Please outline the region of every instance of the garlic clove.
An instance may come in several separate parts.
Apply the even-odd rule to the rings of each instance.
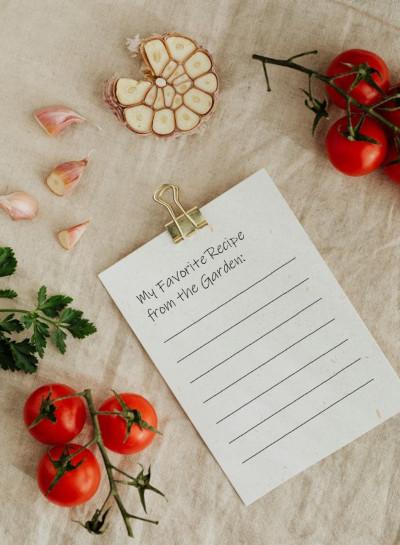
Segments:
[[[31,195],[23,191],[17,191],[6,195],[0,196],[0,207],[6,211],[13,220],[30,220],[37,216],[38,208],[38,201]]]
[[[38,110],[34,112],[35,119],[48,135],[52,136],[56,136],[59,134],[68,126],[75,123],[81,123],[87,120],[86,119],[70,108],[63,106],[50,106]]]
[[[211,73],[204,74],[204,75],[197,78],[194,83],[197,88],[201,90],[209,93],[213,93],[217,90],[218,86],[217,78],[216,77],[214,73],[210,72]]]
[[[162,73],[162,77],[165,79],[168,79],[175,70],[177,66],[177,63],[171,60],[166,66]]]
[[[153,85],[147,94],[144,101],[148,106],[152,106],[154,103],[156,99],[157,93],[158,88],[154,85]]]
[[[137,81],[133,79],[125,78],[119,78],[116,84],[115,93],[118,100],[122,105],[131,105],[140,103],[144,98],[152,85],[149,81]]]
[[[187,93],[185,92],[188,91],[192,85],[191,81],[187,81],[183,83],[176,87],[176,91],[181,94]]]
[[[82,236],[86,230],[91,220],[88,220],[84,222],[61,231],[57,235],[59,242],[63,248],[67,250],[71,250],[75,246]]]
[[[195,113],[183,105],[177,109],[175,113],[177,127],[182,131],[187,131],[191,130],[196,127],[200,120],[200,117]]]
[[[182,75],[174,80],[173,85],[175,89],[178,93],[183,94],[187,92],[192,86],[192,80],[185,74]]]
[[[153,120],[152,128],[155,133],[161,136],[171,134],[175,129],[175,122],[174,113],[169,109],[163,109],[155,112]]]
[[[176,69],[167,80],[169,82],[167,83],[172,83],[175,79],[185,74],[185,71],[182,65],[178,65]]]
[[[171,107],[175,94],[175,91],[172,86],[168,85],[163,89],[165,106],[169,108],[170,107]]]
[[[209,71],[211,67],[211,61],[209,57],[202,51],[197,51],[186,61],[184,65],[186,71],[190,78],[194,79]]]
[[[182,83],[186,82],[191,81],[187,74],[182,74],[182,75],[174,79],[173,84],[173,85],[175,88],[181,84]]]
[[[181,106],[183,104],[183,100],[181,95],[177,94],[176,94],[173,100],[171,107],[174,111],[175,110]]]
[[[166,48],[164,44],[161,40],[157,39],[152,39],[144,43],[144,50],[146,54],[147,59],[155,75],[160,75],[170,59]]]
[[[196,45],[192,41],[185,37],[179,36],[172,36],[168,38],[167,37],[166,42],[167,46],[170,52],[171,57],[177,62],[181,62],[187,58],[196,48]]]
[[[82,160],[65,162],[57,166],[49,175],[46,180],[46,184],[52,192],[59,196],[62,196],[72,191],[80,181],[82,175],[88,163],[88,158]]]
[[[212,99],[210,95],[198,89],[193,88],[188,91],[183,97],[183,101],[186,106],[196,113],[202,115],[206,114],[212,107],[213,103]]]
[[[155,101],[153,107],[155,110],[159,110],[163,108],[165,107],[164,98],[163,90],[160,88],[158,88],[157,92],[157,96]]]
[[[128,108],[124,110],[125,119],[128,126],[135,132],[143,134],[147,133],[151,131],[153,116],[153,109],[147,106],[143,105],[139,105]]]

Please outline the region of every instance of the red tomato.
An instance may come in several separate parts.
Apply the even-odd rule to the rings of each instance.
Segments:
[[[43,419],[28,431],[39,441],[46,444],[63,444],[70,441],[79,434],[84,425],[86,417],[86,411],[84,401],[79,397],[72,398],[54,402],[56,409],[54,415],[57,422],[53,422],[47,418]],[[38,415],[43,401],[50,393],[52,399],[75,393],[73,389],[68,386],[61,384],[49,384],[41,387],[36,390],[30,395],[25,403],[24,410],[24,418],[25,424],[29,427]]]
[[[360,133],[376,140],[378,143],[357,140],[353,141],[346,138],[347,124],[347,117],[343,117],[333,124],[329,130],[326,139],[326,147],[329,158],[334,167],[345,174],[352,176],[361,176],[369,173],[378,168],[384,160],[386,155],[388,146],[386,134],[380,125],[375,121],[369,118],[365,119],[360,130]],[[355,127],[361,116],[358,113],[352,116],[353,125]]]
[[[396,146],[392,144],[387,155],[384,167],[384,171],[387,176],[396,183],[400,183],[400,163],[388,164],[400,158],[400,153]]]
[[[382,108],[399,108],[398,110],[391,111],[381,110],[380,109],[380,113],[388,120],[394,124],[400,127],[400,102],[400,98],[396,98],[384,104]],[[388,95],[400,94],[400,84],[397,84],[389,89]]]
[[[72,454],[82,448],[80,445],[74,444],[53,446],[42,458],[38,465],[37,478],[38,484],[41,491],[49,501],[58,505],[68,507],[79,505],[88,501],[96,492],[100,482],[101,474],[99,465],[97,459],[90,450],[85,449],[71,459],[70,463],[75,466],[81,461],[83,462],[74,469],[65,473],[55,485],[49,493],[47,493],[52,482],[56,475],[57,471],[53,464],[52,460],[59,460],[63,453],[68,454]]]
[[[372,74],[372,78],[384,93],[388,90],[390,83],[390,77],[389,70],[383,59],[374,53],[369,51],[358,49],[352,49],[343,52],[333,59],[327,70],[327,76],[333,76],[355,70],[347,65],[347,63],[353,65],[357,68],[361,64],[366,64],[371,68],[375,69],[379,72]],[[367,105],[371,105],[377,102],[382,98],[382,94],[375,88],[365,81],[360,81],[356,86],[349,94],[355,99],[361,103]],[[331,102],[344,109],[346,108],[346,100],[327,84],[326,88]],[[347,92],[355,78],[355,74],[335,79],[334,83]]]
[[[126,421],[118,415],[99,415],[99,423],[104,443],[106,447],[115,452],[123,454],[131,454],[143,450],[153,441],[155,433],[148,429],[142,428],[134,422],[127,436],[126,435],[127,428]],[[118,394],[130,409],[138,411],[141,419],[146,423],[154,428],[157,428],[157,415],[152,405],[146,399],[139,395],[132,393],[123,393]],[[121,411],[122,407],[120,403],[114,395],[103,402],[98,411]]]

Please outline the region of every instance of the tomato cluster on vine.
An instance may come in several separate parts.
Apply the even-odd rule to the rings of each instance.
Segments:
[[[330,127],[326,139],[326,147],[329,159],[335,168],[346,175],[355,176],[365,175],[383,166],[385,173],[394,181],[400,184],[400,84],[391,86],[389,68],[383,59],[375,53],[359,49],[352,49],[344,52],[333,59],[326,72],[329,80],[325,88],[331,102],[340,108],[347,110],[347,115],[341,118]],[[351,99],[370,110],[361,109],[355,105]],[[386,119],[389,123],[383,123]]]
[[[149,446],[157,432],[157,415],[152,405],[142,396],[132,393],[117,393],[105,400],[91,416],[97,419],[100,437],[95,437],[84,446],[71,442],[82,430],[86,421],[87,413],[83,395],[64,384],[48,384],[37,389],[27,399],[24,408],[24,421],[31,435],[40,442],[51,446],[41,459],[38,466],[37,479],[39,488],[48,500],[60,506],[71,507],[85,503],[93,497],[99,486],[101,479],[101,472],[99,462],[89,447],[97,443],[115,452],[127,455],[139,452]]]

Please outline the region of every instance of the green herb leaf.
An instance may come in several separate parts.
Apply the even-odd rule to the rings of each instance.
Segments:
[[[64,354],[66,350],[66,345],[65,340],[67,336],[65,332],[59,328],[53,330],[50,336],[52,341],[61,353]]]
[[[35,319],[33,326],[34,330],[31,339],[32,344],[35,346],[37,352],[42,359],[44,355],[44,350],[47,344],[47,337],[49,337],[49,328],[48,324],[37,319]]]
[[[38,306],[38,310],[42,311],[47,317],[54,318],[58,316],[60,312],[68,306],[73,300],[71,297],[63,295],[55,295],[46,299],[40,304]],[[38,299],[43,296],[45,288],[43,287],[39,290]]]
[[[60,315],[60,324],[68,330],[74,338],[78,338],[81,339],[96,332],[96,328],[94,324],[88,320],[82,317],[84,312],[74,309],[70,308],[66,308]]]
[[[1,290],[0,291],[0,298],[8,299],[12,299],[17,297],[17,293],[13,290],[9,289],[3,289]]]
[[[63,310],[60,315],[59,320],[61,324],[70,325],[74,323],[74,322],[82,317],[83,313],[80,311],[69,307]]]
[[[39,290],[38,291],[38,297],[37,295],[38,303],[38,308],[40,309],[42,305],[44,305],[45,302],[47,297],[47,289],[45,286],[41,286]]]
[[[28,339],[24,339],[23,341],[19,342],[11,341],[9,344],[10,351],[14,362],[15,368],[10,370],[20,370],[26,373],[34,373],[37,369],[38,359],[34,356],[35,351],[35,347],[30,343]]]
[[[0,367],[5,370],[9,370],[14,371],[16,370],[15,364],[10,348],[10,340],[0,333]]]
[[[15,257],[14,252],[10,247],[0,247],[0,277],[8,276],[12,275],[15,271],[17,266],[17,261]]]
[[[25,328],[26,329],[27,329],[31,328],[33,324],[37,317],[37,313],[35,312],[28,312],[24,314],[23,314],[21,318],[21,320]]]
[[[96,332],[96,328],[94,324],[88,320],[81,318],[83,319],[78,319],[67,327],[68,330],[74,338],[82,339]]]
[[[19,332],[23,330],[24,328],[23,324],[18,320],[19,319],[14,318],[14,314],[10,314],[7,316],[2,320],[0,320],[0,331],[6,332],[8,333],[15,332]]]

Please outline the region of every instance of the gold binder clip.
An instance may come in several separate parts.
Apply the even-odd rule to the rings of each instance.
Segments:
[[[167,209],[172,219],[173,220],[165,225],[165,226],[175,243],[179,242],[195,233],[195,231],[200,229],[207,225],[208,223],[203,217],[200,211],[196,206],[187,211],[183,207],[179,199],[179,186],[172,184],[163,184],[154,192],[153,199]],[[177,208],[180,210],[181,214],[176,215],[172,206],[167,201],[162,198],[164,194],[168,190],[172,191],[173,200]]]

